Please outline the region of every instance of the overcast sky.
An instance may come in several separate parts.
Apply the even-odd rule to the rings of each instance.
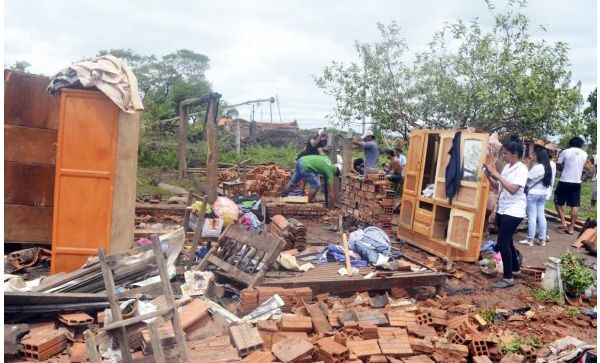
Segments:
[[[5,2],[4,64],[9,65],[23,59],[32,65],[29,71],[51,75],[73,62],[94,55],[101,49],[130,48],[140,54],[161,56],[183,48],[207,55],[210,59],[210,69],[206,77],[229,104],[278,95],[283,121],[297,119],[303,128],[322,126],[327,123],[325,115],[332,111],[333,101],[315,86],[312,76],[320,73],[331,61],[355,60],[354,40],[367,42],[378,40],[377,22],[398,21],[412,54],[422,50],[435,32],[447,22],[478,17],[484,26],[491,26],[492,18],[483,0],[437,0],[369,1],[361,0],[315,1],[311,0],[281,1],[196,1],[62,0],[48,1],[17,0]],[[595,88],[597,77],[596,23],[597,24],[596,0],[532,0],[525,11],[533,25],[545,24],[548,32],[537,31],[534,36],[551,41],[563,41],[569,44],[573,85],[581,79],[584,97]],[[241,117],[249,118],[251,108],[243,107],[239,109]],[[263,120],[268,120],[269,108],[266,103],[263,107]],[[495,1],[497,8],[502,8],[507,1]],[[260,109],[255,116],[260,120]]]

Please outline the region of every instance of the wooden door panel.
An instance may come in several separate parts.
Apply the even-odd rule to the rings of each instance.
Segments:
[[[415,195],[419,194],[419,176],[421,172],[421,166],[423,155],[423,149],[425,138],[425,132],[417,130],[411,133],[407,158],[407,162],[404,182],[403,195],[409,193],[407,194]]]
[[[412,228],[413,219],[415,211],[416,203],[416,198],[405,195],[403,195],[399,218],[399,226],[410,229]]]
[[[447,166],[450,160],[449,152],[452,146],[454,136],[455,132],[440,132],[440,145],[439,152],[437,160],[438,164],[436,171],[435,184],[433,199],[437,201],[443,202],[447,202],[448,198],[446,197],[445,182],[445,174]]]
[[[469,249],[475,216],[474,212],[469,212],[453,208],[451,211],[449,225],[447,240],[446,239],[447,244],[455,248],[465,251]]]
[[[488,140],[488,135],[483,133],[463,133],[461,140],[461,162],[463,166],[463,178],[456,196],[452,202],[459,206],[470,209],[477,209],[481,193],[482,183],[485,183],[482,168],[484,162],[487,154]]]
[[[4,161],[4,192],[5,204],[35,206],[52,207],[54,200],[54,187],[55,167],[51,165],[45,165],[27,164]]]
[[[61,98],[61,106],[56,167],[52,260],[52,273],[70,271],[80,267],[89,256],[96,255],[98,247],[108,248],[110,244],[113,194],[113,186],[119,113],[118,108],[102,93],[89,91],[63,90]]]
[[[107,108],[106,100],[97,98],[86,98],[84,102],[69,102],[69,117],[62,130],[63,134],[63,139],[69,142],[63,142],[62,149],[62,168],[66,169],[86,171],[114,171],[114,142],[117,137],[115,120],[118,120],[119,112],[116,107]],[[114,122],[102,122],[102,120],[111,120]]]

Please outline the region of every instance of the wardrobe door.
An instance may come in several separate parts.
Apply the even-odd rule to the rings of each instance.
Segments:
[[[449,152],[451,148],[455,133],[454,131],[445,131],[440,133],[440,144],[439,153],[437,159],[437,165],[435,181],[435,185],[433,199],[439,202],[448,203],[448,198],[446,197],[445,182],[446,181],[445,177],[446,169],[450,159]]]
[[[88,257],[96,255],[98,247],[108,249],[110,245],[116,146],[119,115],[119,109],[104,94],[97,92],[65,89],[61,93],[61,97],[55,181],[52,250],[52,273],[72,271],[82,266]]]
[[[408,151],[403,192],[403,196],[408,194],[414,196],[420,194],[419,188],[420,184],[419,175],[420,177],[423,158],[423,152],[426,133],[421,130],[416,130],[411,132]]]
[[[487,153],[488,139],[488,135],[483,133],[463,133],[461,140],[461,162],[463,169],[463,177],[458,191],[451,204],[474,210],[478,208],[482,187],[485,177],[482,166],[485,160]]]
[[[465,211],[455,208],[453,208],[450,213],[450,217],[448,231],[448,235],[446,240],[447,244],[453,247],[464,251],[468,251],[475,218],[475,213]]]
[[[399,226],[408,229],[412,229],[412,226],[415,212],[416,202],[416,197],[412,196],[403,195],[400,209],[399,222]]]

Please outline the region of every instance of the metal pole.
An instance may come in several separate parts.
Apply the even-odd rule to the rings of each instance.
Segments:
[[[272,110],[272,102],[269,103],[270,111],[270,122],[273,123]]]
[[[276,95],[277,106],[279,114],[280,122],[282,122],[282,119],[281,115],[279,102],[278,95]]]

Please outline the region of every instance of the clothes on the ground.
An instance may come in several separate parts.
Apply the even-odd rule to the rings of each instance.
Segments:
[[[517,250],[514,244],[513,236],[518,226],[523,219],[508,215],[496,214],[496,224],[498,228],[498,236],[495,248],[496,251],[500,252],[502,257],[503,269],[503,277],[506,279],[512,279],[513,273],[520,270],[520,265]]]
[[[453,139],[452,146],[448,153],[449,153],[450,157],[448,164],[445,171],[445,183],[446,197],[450,199],[454,197],[458,192],[463,175],[463,170],[461,160],[460,146],[461,142],[461,133],[460,131],[455,134]]]
[[[563,182],[572,183],[581,183],[581,179],[584,166],[588,156],[587,153],[580,148],[575,147],[571,147],[562,151],[559,155],[557,162],[557,164],[562,164],[563,166],[562,172],[559,181]]]
[[[570,207],[579,207],[580,203],[581,183],[571,183],[567,182],[559,181],[555,191],[554,199],[554,203],[559,206],[563,206],[565,203]]]
[[[527,185],[529,188],[528,194],[541,195],[547,195],[548,189],[552,186],[544,186],[543,181],[545,174],[545,167],[541,164],[536,164],[528,171],[528,180]]]
[[[365,165],[365,169],[373,169],[377,168],[377,164],[379,157],[379,149],[377,143],[374,141],[367,141],[359,143],[363,149],[364,153]]]
[[[548,189],[547,191],[546,200],[550,200],[552,196],[554,183],[555,183],[556,172],[557,168],[556,169],[556,164],[554,161],[550,160],[550,164],[552,171],[551,185]]]
[[[368,260],[372,265],[379,265],[388,261],[391,254],[391,242],[387,234],[379,228],[370,226],[364,229],[359,229],[351,233],[350,233],[348,242],[349,248]]]
[[[324,155],[309,155],[298,159],[301,160],[306,170],[324,176],[328,184],[329,183],[333,183],[335,171],[337,166],[333,164],[328,156]]]
[[[535,237],[536,227],[538,228],[538,239],[543,241],[547,234],[547,223],[545,215],[546,194],[530,194],[527,195],[527,207],[528,229],[527,239],[532,242]]]
[[[320,148],[324,148],[327,144],[327,140],[323,139],[318,142],[316,146],[312,146],[311,142],[311,139],[309,139],[306,144],[304,149],[297,154],[296,159],[297,160],[302,157],[304,156],[311,155],[319,155],[318,149]]]
[[[523,219],[526,215],[526,204],[527,206],[526,196],[524,192],[524,187],[527,183],[528,173],[527,167],[521,162],[517,161],[514,165],[506,164],[502,171],[501,176],[511,184],[515,184],[519,186],[519,188],[516,193],[512,194],[502,186],[500,182],[497,183],[500,191],[497,214],[507,215]]]

